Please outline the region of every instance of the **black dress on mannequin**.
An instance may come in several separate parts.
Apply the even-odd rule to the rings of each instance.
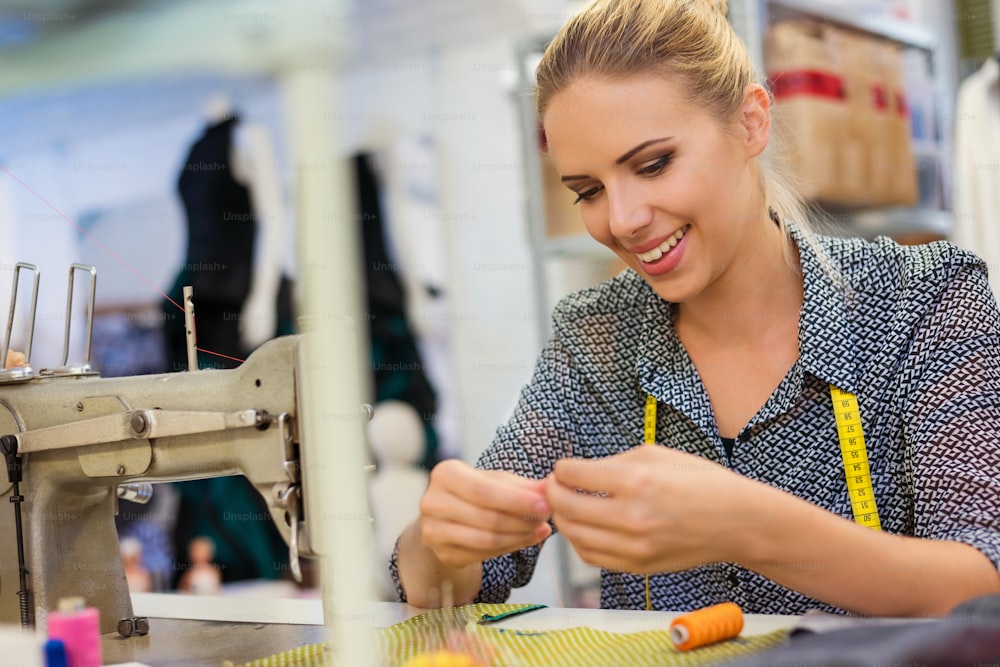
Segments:
[[[209,126],[191,148],[178,181],[178,191],[184,207],[188,240],[185,260],[169,294],[171,299],[183,306],[183,286],[192,285],[195,306],[198,347],[242,359],[247,352],[243,350],[239,338],[239,323],[243,304],[250,290],[257,226],[248,188],[234,179],[231,168],[232,140],[238,117],[230,116],[221,122]],[[187,360],[183,313],[167,302],[164,306],[168,325],[164,330],[170,371],[187,370]],[[236,361],[199,353],[199,367],[230,368],[239,365]]]

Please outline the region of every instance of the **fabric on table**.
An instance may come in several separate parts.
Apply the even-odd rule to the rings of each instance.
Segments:
[[[381,665],[395,667],[422,653],[434,651],[444,647],[447,635],[461,625],[466,633],[465,641],[482,655],[491,655],[490,667],[604,667],[615,665],[662,667],[716,664],[769,649],[783,642],[789,633],[782,630],[759,636],[741,637],[686,652],[676,650],[669,637],[669,629],[627,633],[609,632],[587,627],[579,627],[553,631],[534,631],[492,627],[478,622],[484,617],[507,616],[537,605],[491,604],[474,604],[448,609],[430,610],[387,628],[376,630],[376,638]],[[302,647],[248,663],[243,667],[325,667],[331,663],[332,642]]]

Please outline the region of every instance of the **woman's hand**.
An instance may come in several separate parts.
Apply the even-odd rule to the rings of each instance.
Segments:
[[[758,490],[755,483],[709,460],[665,447],[644,445],[611,457],[600,459],[568,459],[559,461],[548,479],[547,494],[556,527],[585,562],[611,570],[636,573],[677,571],[710,562],[735,560],[731,547],[742,533],[753,528],[753,522],[741,511],[744,498]]]
[[[428,487],[420,503],[419,529],[422,543],[444,564],[450,567],[459,567],[476,563],[541,542],[552,533],[547,521],[550,511],[544,493],[546,480],[530,480],[507,472],[479,470],[459,460],[446,460],[432,469]]]

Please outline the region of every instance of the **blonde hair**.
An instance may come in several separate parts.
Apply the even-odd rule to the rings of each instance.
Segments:
[[[569,20],[548,46],[536,70],[535,100],[538,117],[542,118],[553,97],[580,76],[593,76],[615,78],[644,73],[657,73],[680,80],[690,101],[726,125],[734,121],[750,86],[758,82],[758,76],[749,53],[726,18],[726,0],[594,0]],[[765,208],[776,212],[783,230],[787,236],[786,220],[794,220],[814,250],[820,250],[810,230],[811,209],[803,200],[775,146],[769,146],[758,162],[759,186]]]

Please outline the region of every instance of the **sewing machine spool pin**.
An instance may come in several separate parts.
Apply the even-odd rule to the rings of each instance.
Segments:
[[[198,371],[199,367],[197,353],[197,343],[194,306],[193,297],[193,287],[189,286],[183,286],[183,299],[185,319],[185,327],[188,363],[188,371]]]
[[[50,369],[42,369],[39,374],[44,377],[97,375],[91,368],[90,361],[96,294],[96,267],[75,263],[70,266],[69,273],[67,302],[65,314],[65,329],[63,345],[63,353],[60,366]],[[69,363],[70,336],[73,310],[74,282],[75,273],[79,270],[87,272],[90,276],[90,281],[86,322],[85,329],[84,358],[81,363]]]
[[[18,261],[15,266],[12,284],[12,291],[7,325],[0,355],[0,366],[5,366],[10,343],[16,308],[19,275],[22,268],[34,272],[30,312],[25,342],[24,365],[17,367],[0,369],[0,383],[27,381],[38,375],[30,366],[31,349],[37,308],[37,300],[40,275],[40,269],[35,265]]]

